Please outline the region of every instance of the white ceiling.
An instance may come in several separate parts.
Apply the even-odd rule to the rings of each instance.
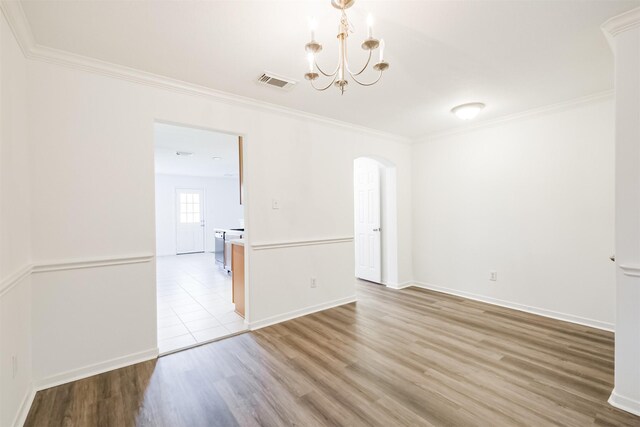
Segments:
[[[639,0],[501,1],[358,1],[348,12],[357,30],[350,37],[353,68],[365,58],[359,46],[364,36],[366,15],[371,12],[376,19],[375,35],[386,40],[386,59],[392,64],[379,85],[367,89],[352,84],[343,97],[334,88],[318,94],[303,80],[306,64],[303,46],[308,40],[308,20],[314,16],[319,23],[318,38],[326,47],[317,60],[327,68],[332,68],[337,55],[335,37],[339,13],[331,7],[329,0],[299,1],[171,1],[23,0],[23,7],[38,44],[71,52],[228,92],[405,136],[414,137],[468,125],[451,114],[450,109],[457,104],[475,101],[486,102],[487,107],[477,121],[482,121],[592,94],[612,88],[612,55],[599,27],[608,18],[640,5]],[[265,70],[300,80],[298,86],[287,92],[255,84],[257,77]]]
[[[186,127],[160,123],[155,123],[154,128],[155,152],[155,173],[162,174],[208,177],[234,177],[238,179],[239,169],[238,136],[215,132],[207,130]],[[191,156],[177,156],[176,151],[191,152]],[[213,157],[220,157],[220,160],[214,160]]]

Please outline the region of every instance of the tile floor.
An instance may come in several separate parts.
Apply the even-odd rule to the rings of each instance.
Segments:
[[[158,334],[159,348],[161,354],[215,339],[246,330],[243,318],[234,312],[234,305],[231,301],[232,297],[232,287],[231,276],[216,265],[213,253],[201,253],[184,255],[157,257]]]

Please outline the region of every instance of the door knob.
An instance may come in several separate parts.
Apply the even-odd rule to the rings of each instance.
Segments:
[[[374,228],[373,230],[374,232],[378,232],[381,231],[381,228]]]

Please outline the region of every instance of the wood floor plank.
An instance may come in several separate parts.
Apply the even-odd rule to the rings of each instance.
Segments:
[[[29,427],[66,426],[313,426],[451,426],[640,426],[640,418],[612,407],[606,402],[613,386],[614,334],[607,332],[418,288],[395,290],[363,282],[358,284],[358,302],[342,306],[146,362],[38,392],[25,424]]]

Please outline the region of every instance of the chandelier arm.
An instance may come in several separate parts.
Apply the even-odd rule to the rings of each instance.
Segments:
[[[313,80],[311,81],[311,85],[315,90],[320,91],[324,91],[326,90],[333,85],[336,80],[337,76],[336,74],[333,79],[327,86],[323,88],[319,88],[314,85]]]
[[[338,71],[339,67],[339,63],[338,65],[333,73],[330,73],[330,74],[323,71],[318,64],[318,63],[315,59],[314,61],[315,65],[319,72],[323,75],[327,77],[331,77],[336,75]]]
[[[348,61],[346,62],[346,66],[347,70],[352,77],[358,76],[364,72],[367,68],[370,63],[372,56],[372,50],[369,50],[369,53],[368,58],[365,64],[361,70],[355,74],[351,72],[350,67],[349,69]]]
[[[362,86],[371,86],[377,83],[382,77],[383,71],[380,71],[379,74],[378,78],[374,81],[369,83],[364,83],[357,80],[357,79],[353,74],[352,76],[353,80],[357,83]]]

